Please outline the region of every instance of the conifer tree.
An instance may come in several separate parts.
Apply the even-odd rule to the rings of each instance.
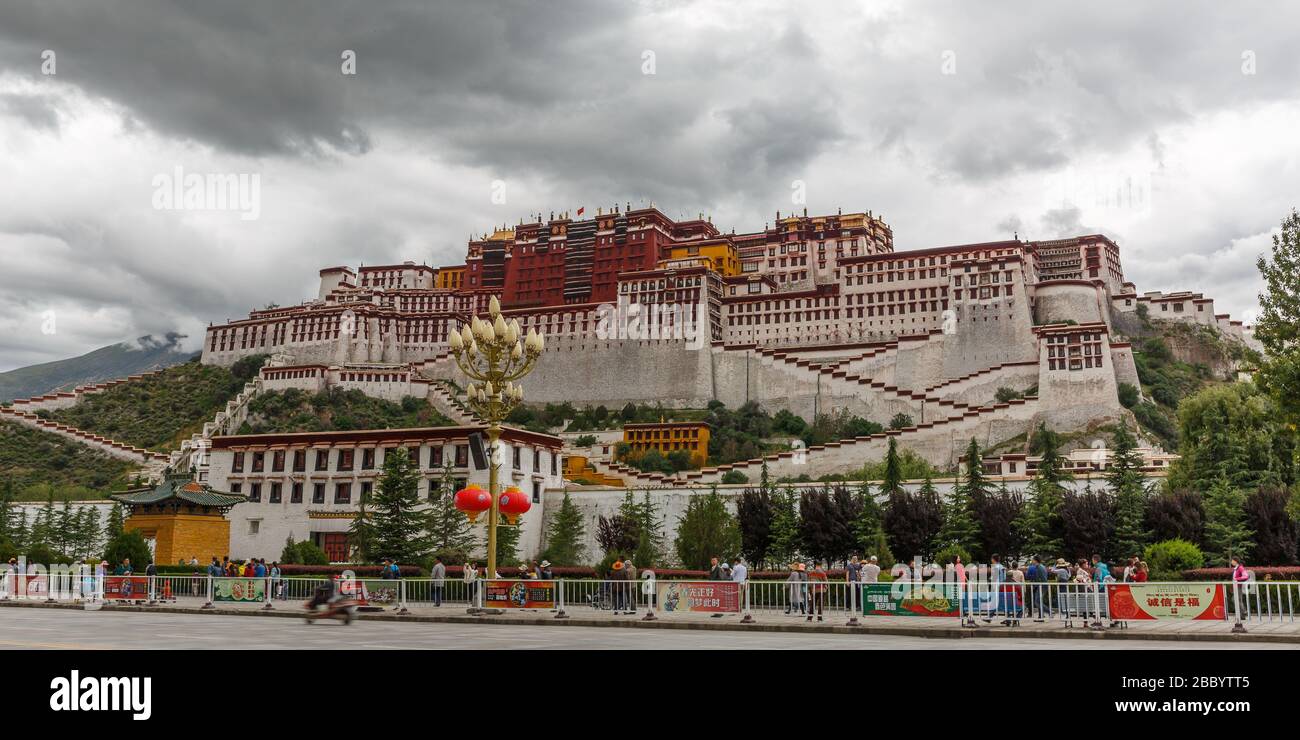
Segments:
[[[1245,508],[1246,496],[1244,491],[1233,486],[1225,476],[1216,481],[1204,495],[1205,523],[1205,552],[1210,559],[1211,565],[1226,566],[1232,557],[1247,558],[1252,545],[1253,532],[1247,526]]]
[[[474,545],[475,539],[473,528],[465,514],[455,507],[456,481],[453,465],[448,461],[444,464],[436,491],[431,488],[428,504],[429,530],[434,551],[443,554],[444,558],[465,558]]]
[[[112,541],[122,534],[124,527],[124,514],[122,506],[119,502],[115,502],[110,510],[105,526],[104,541]]]
[[[371,555],[390,558],[400,563],[416,563],[432,553],[433,542],[428,530],[430,523],[429,512],[421,506],[418,493],[420,478],[419,472],[413,468],[406,447],[389,449],[384,456],[383,470],[377,481],[371,500],[370,522],[372,527]]]
[[[359,496],[357,510],[349,524],[348,533],[348,539],[352,554],[359,562],[368,563],[373,562],[376,558],[374,547],[376,534],[369,510],[370,498],[370,493],[363,490]]]
[[[1145,528],[1148,493],[1141,469],[1141,458],[1136,449],[1136,441],[1125,425],[1120,423],[1114,436],[1114,448],[1107,472],[1107,479],[1113,507],[1115,528],[1111,541],[1112,559],[1121,559],[1141,554],[1150,540]]]
[[[792,562],[800,555],[800,525],[797,504],[798,497],[792,485],[786,485],[783,489],[775,490],[773,496],[773,513],[771,529],[771,541],[769,546],[770,558],[781,566]]]
[[[690,497],[686,510],[678,521],[676,544],[678,558],[684,567],[699,570],[707,569],[713,556],[729,561],[740,552],[740,537],[738,525],[714,486],[708,495],[697,495]]]
[[[1026,550],[1031,554],[1039,556],[1045,560],[1063,556],[1063,543],[1064,523],[1060,515],[1060,507],[1064,500],[1065,490],[1064,482],[1072,479],[1071,475],[1063,469],[1059,448],[1059,437],[1042,423],[1035,433],[1032,447],[1037,449],[1041,459],[1033,479],[1028,486],[1029,498],[1023,510],[1022,521]]]
[[[895,438],[891,436],[888,440],[888,445],[885,460],[885,468],[880,488],[881,494],[887,498],[903,490],[902,483],[903,475]]]
[[[585,557],[586,548],[583,542],[585,534],[582,513],[572,501],[566,489],[559,509],[552,518],[549,525],[546,538],[547,546],[543,554],[544,558],[559,566],[576,566],[582,564]]]
[[[964,478],[959,472],[951,491],[944,504],[944,523],[938,537],[942,547],[958,547],[973,554],[979,547],[979,530],[972,510],[987,494],[987,482],[982,470],[982,461],[976,441],[972,438],[968,447]]]

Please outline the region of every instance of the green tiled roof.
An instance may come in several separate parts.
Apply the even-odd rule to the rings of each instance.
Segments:
[[[130,505],[140,505],[156,503],[175,498],[196,505],[218,507],[229,507],[245,501],[245,495],[216,491],[204,484],[193,481],[189,475],[167,475],[163,481],[153,488],[132,490],[110,496],[113,500]]]

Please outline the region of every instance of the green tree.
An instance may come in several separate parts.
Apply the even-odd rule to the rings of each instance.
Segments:
[[[72,553],[80,559],[85,559],[99,551],[101,524],[97,507],[92,505],[81,506],[75,524],[75,535],[73,541],[76,543]]]
[[[517,525],[510,525],[502,520],[497,527],[496,550],[496,561],[502,566],[516,562],[518,558],[518,544],[521,534],[521,527]]]
[[[124,514],[123,509],[120,503],[115,502],[110,509],[105,525],[104,540],[112,540],[122,533],[124,529]]]
[[[1280,232],[1272,237],[1271,259],[1260,256],[1256,264],[1265,282],[1265,291],[1259,295],[1261,314],[1255,325],[1255,337],[1263,346],[1266,353],[1259,369],[1260,382],[1277,403],[1292,432],[1300,422],[1300,215],[1294,210],[1282,221]]]
[[[108,542],[105,549],[103,559],[109,563],[110,570],[121,564],[124,558],[129,558],[134,571],[143,573],[144,568],[152,559],[147,543],[139,530],[129,530],[123,532]]]
[[[584,544],[585,530],[581,511],[572,501],[566,489],[559,509],[551,519],[546,534],[547,547],[543,553],[544,558],[559,566],[577,566],[584,562],[586,548]]]
[[[13,480],[7,477],[0,489],[0,542],[7,541],[16,545],[21,544],[14,542],[17,525],[18,510],[13,505],[15,498]]]
[[[291,533],[287,538],[284,546],[280,555],[279,560],[282,564],[299,564],[300,557],[297,544]]]
[[[880,493],[887,497],[903,491],[902,483],[903,475],[895,438],[889,437],[882,480],[880,486]]]
[[[348,526],[348,539],[352,555],[357,561],[365,563],[373,562],[377,557],[375,549],[375,543],[377,535],[369,509],[371,494],[363,489],[359,496],[358,508]]]
[[[50,547],[54,546],[55,511],[53,490],[51,489],[45,504],[36,514],[28,534],[29,545],[42,545]]]
[[[466,515],[455,507],[455,500],[457,480],[454,474],[455,470],[450,461],[446,461],[443,467],[436,490],[430,488],[430,499],[428,509],[428,529],[434,551],[444,555],[444,559],[454,557],[458,560],[464,558],[466,553],[473,548],[475,541],[474,531]]]
[[[712,556],[730,560],[740,553],[740,534],[737,522],[714,486],[708,495],[690,497],[685,511],[678,522],[675,545],[678,557],[684,567],[699,570],[707,569]]]
[[[430,515],[421,505],[419,498],[420,473],[412,466],[406,447],[389,448],[384,457],[383,468],[371,499],[371,521],[373,528],[373,553],[403,563],[415,563],[427,557],[433,550],[433,539],[429,533]]]
[[[1063,555],[1064,523],[1060,515],[1060,508],[1065,496],[1065,487],[1062,483],[1073,478],[1063,467],[1059,449],[1060,443],[1059,436],[1041,423],[1031,443],[1031,450],[1036,450],[1042,458],[1028,487],[1029,497],[1024,508],[1020,525],[1024,533],[1026,550],[1045,559]]]
[[[783,488],[773,490],[773,513],[770,532],[769,556],[772,561],[778,564],[790,564],[800,555],[800,524],[797,504],[798,498],[793,486],[787,485]]]
[[[974,512],[987,495],[988,484],[982,469],[982,459],[977,442],[972,437],[967,449],[964,478],[959,474],[944,505],[944,524],[938,536],[942,547],[957,546],[968,552],[976,552],[980,547],[980,534]]]
[[[1122,422],[1117,427],[1114,437],[1114,447],[1106,476],[1114,509],[1114,533],[1110,541],[1112,549],[1109,554],[1114,559],[1127,558],[1142,553],[1149,542],[1149,535],[1145,528],[1148,493],[1141,469],[1142,463],[1141,456],[1136,450],[1136,440]]]
[[[1178,409],[1180,458],[1171,466],[1168,482],[1170,490],[1186,489],[1205,491],[1222,477],[1236,488],[1253,489],[1264,483],[1279,482],[1291,486],[1295,481],[1295,432],[1279,423],[1277,408],[1271,398],[1249,382],[1207,387],[1181,401]]]
[[[1251,549],[1253,532],[1247,527],[1245,510],[1246,496],[1245,491],[1232,485],[1225,477],[1221,477],[1204,494],[1205,518],[1205,552],[1214,566],[1226,566],[1232,557],[1247,558]]]

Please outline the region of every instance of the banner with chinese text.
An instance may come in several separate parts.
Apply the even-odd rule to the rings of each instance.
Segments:
[[[103,596],[105,600],[143,600],[148,599],[148,576],[106,576],[104,580],[104,592]]]
[[[213,600],[218,601],[245,602],[257,602],[265,600],[266,579],[254,578],[218,578],[213,580]]]
[[[506,608],[551,609],[555,608],[556,598],[556,582],[549,580],[488,580],[484,597],[484,606],[488,608]]]
[[[657,597],[660,608],[666,612],[684,611],[705,612],[740,612],[740,583],[725,581],[659,581],[657,585]]]
[[[1225,620],[1225,595],[1223,584],[1182,584],[1172,583],[1150,584],[1107,584],[1107,599],[1110,617],[1117,620],[1177,619]]]
[[[862,586],[863,615],[950,617],[959,616],[959,600],[956,585],[945,585],[915,584],[908,582],[893,583],[869,583]]]

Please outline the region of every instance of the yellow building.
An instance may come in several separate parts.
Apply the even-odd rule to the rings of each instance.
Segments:
[[[440,289],[460,289],[463,285],[467,268],[465,265],[440,267],[436,273],[435,288]]]
[[[230,523],[224,514],[233,506],[246,500],[243,495],[215,491],[208,486],[193,481],[189,473],[170,473],[155,487],[129,491],[110,497],[128,507],[129,515],[124,522],[124,529],[140,531],[145,540],[151,542],[155,563],[174,564],[195,557],[206,563],[213,557],[222,558],[230,553]]]
[[[711,426],[705,422],[682,421],[677,422],[643,423],[626,424],[623,428],[623,441],[628,447],[629,454],[639,455],[650,449],[658,449],[664,456],[675,451],[685,451],[689,453],[693,462],[702,466],[707,462],[710,433]]]
[[[679,244],[669,247],[666,254],[657,263],[658,269],[702,264],[724,276],[739,275],[741,270],[738,252],[730,239],[709,239],[690,244]]]
[[[597,471],[589,462],[588,457],[576,455],[566,455],[564,459],[563,474],[564,479],[568,481],[586,481],[592,484],[619,487],[624,487],[625,483],[623,479],[603,474]]]

